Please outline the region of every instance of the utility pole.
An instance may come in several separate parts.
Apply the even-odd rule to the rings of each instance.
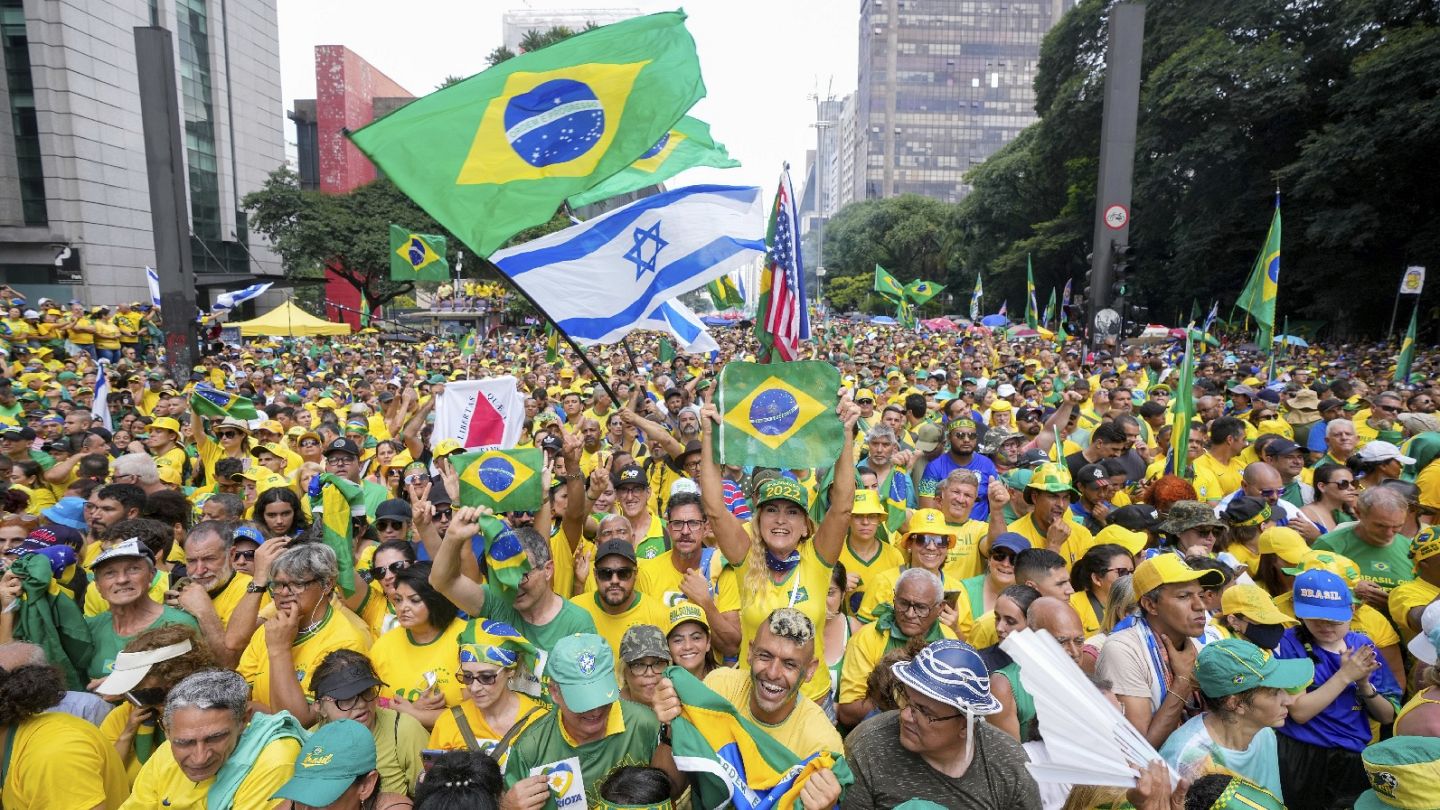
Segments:
[[[155,252],[155,267],[159,280],[162,322],[165,334],[165,360],[172,379],[180,383],[188,379],[197,355],[196,303],[185,179],[187,175],[182,144],[172,38],[169,30],[156,26],[134,27],[138,79]]]
[[[1099,173],[1088,289],[1088,341],[1092,348],[1100,345],[1109,337],[1121,338],[1123,314],[1110,307],[1117,293],[1125,294],[1125,289],[1114,290],[1117,257],[1127,265],[1130,259],[1129,231],[1145,11],[1144,3],[1121,3],[1111,7],[1102,119]],[[1123,311],[1124,301],[1116,302]]]

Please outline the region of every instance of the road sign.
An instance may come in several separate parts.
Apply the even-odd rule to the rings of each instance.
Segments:
[[[1104,216],[1105,225],[1113,230],[1118,230],[1123,228],[1128,224],[1129,218],[1129,214],[1128,210],[1124,205],[1118,204],[1112,204],[1105,209]]]

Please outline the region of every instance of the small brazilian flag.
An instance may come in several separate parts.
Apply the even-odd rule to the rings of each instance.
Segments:
[[[1396,370],[1393,379],[1397,382],[1408,382],[1415,355],[1415,348],[1417,340],[1418,312],[1418,305],[1412,311],[1412,317],[1397,358]]]
[[[590,189],[569,198],[570,204],[576,208],[664,182],[684,170],[695,167],[731,168],[740,166],[740,162],[730,158],[725,146],[715,142],[711,136],[708,124],[686,115],[654,145],[629,167]]]
[[[547,222],[564,201],[629,168],[659,142],[705,93],[693,40],[685,27],[683,12],[667,12],[638,17],[590,30],[555,44],[511,58],[472,77],[422,97],[349,135],[353,143],[435,220],[479,254],[489,256],[520,230]]]
[[[447,240],[441,236],[414,233],[392,223],[390,230],[391,279],[397,281],[419,281],[444,282],[449,280],[448,262],[445,258]]]
[[[545,330],[546,340],[546,349],[545,362],[553,364],[559,360],[559,333],[553,323],[547,323]]]
[[[843,427],[836,414],[840,376],[834,365],[816,360],[765,364],[734,362],[725,365],[720,375],[716,406],[721,416],[715,448],[719,462],[741,466],[775,467],[789,469],[832,467],[843,444]]]
[[[945,286],[926,281],[916,280],[906,285],[904,289],[906,297],[916,305],[920,306],[930,301],[943,290]]]
[[[457,455],[452,460],[459,477],[459,499],[463,506],[485,506],[497,512],[522,511],[535,511],[539,509],[542,497],[541,484],[542,455],[539,449],[515,449],[511,450],[487,450]]]
[[[875,265],[873,290],[893,301],[898,302],[904,298],[905,290],[895,278],[879,264]]]
[[[530,562],[515,532],[501,519],[486,515],[479,519],[480,530],[486,541],[485,550],[485,561],[490,581],[509,595],[517,591],[521,580],[531,568]],[[465,482],[462,474],[461,493],[462,505],[473,505],[465,503]],[[536,489],[538,494],[539,476],[535,475]],[[538,508],[538,495],[535,505],[530,509]]]

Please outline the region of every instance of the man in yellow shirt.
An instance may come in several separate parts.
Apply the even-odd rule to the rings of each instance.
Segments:
[[[1075,494],[1068,471],[1060,464],[1047,462],[1036,468],[1023,496],[1032,507],[1030,512],[1009,524],[1007,530],[1024,536],[1036,548],[1047,548],[1060,554],[1068,568],[1094,544],[1093,535],[1086,527],[1076,521],[1069,507],[1071,498]],[[1008,490],[998,490],[991,496],[992,515],[998,503],[1001,507],[1009,498]]]
[[[626,540],[608,540],[597,545],[593,564],[597,590],[592,593],[582,593],[571,600],[591,616],[595,624],[597,633],[608,642],[618,661],[621,640],[627,628],[636,624],[651,624],[657,627],[665,627],[668,621],[668,609],[659,599],[636,591],[637,559],[634,547]]]
[[[1399,584],[1390,591],[1388,598],[1389,613],[1406,644],[1422,629],[1421,616],[1429,605],[1440,599],[1440,530],[1435,527],[1425,527],[1412,541],[1410,556],[1414,562],[1416,578]]]
[[[271,797],[289,780],[306,735],[303,727],[290,714],[259,714],[247,725],[249,687],[241,676],[229,670],[210,670],[193,674],[169,689],[164,710],[165,741],[145,763],[122,810],[150,810],[162,807],[172,810],[202,810],[208,807],[254,808],[261,810],[277,807],[283,800]],[[224,778],[217,778],[223,769],[227,772]]]
[[[1199,499],[1213,506],[1226,495],[1241,488],[1244,465],[1240,457],[1246,446],[1245,423],[1233,417],[1221,417],[1213,421],[1209,430],[1209,449],[1193,462],[1194,474],[1193,482]]]

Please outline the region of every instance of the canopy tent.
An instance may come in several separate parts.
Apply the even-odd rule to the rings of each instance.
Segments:
[[[230,327],[238,328],[242,337],[271,336],[349,335],[352,331],[348,324],[330,322],[312,315],[295,306],[292,301],[287,301],[274,309],[252,320],[232,323]]]

